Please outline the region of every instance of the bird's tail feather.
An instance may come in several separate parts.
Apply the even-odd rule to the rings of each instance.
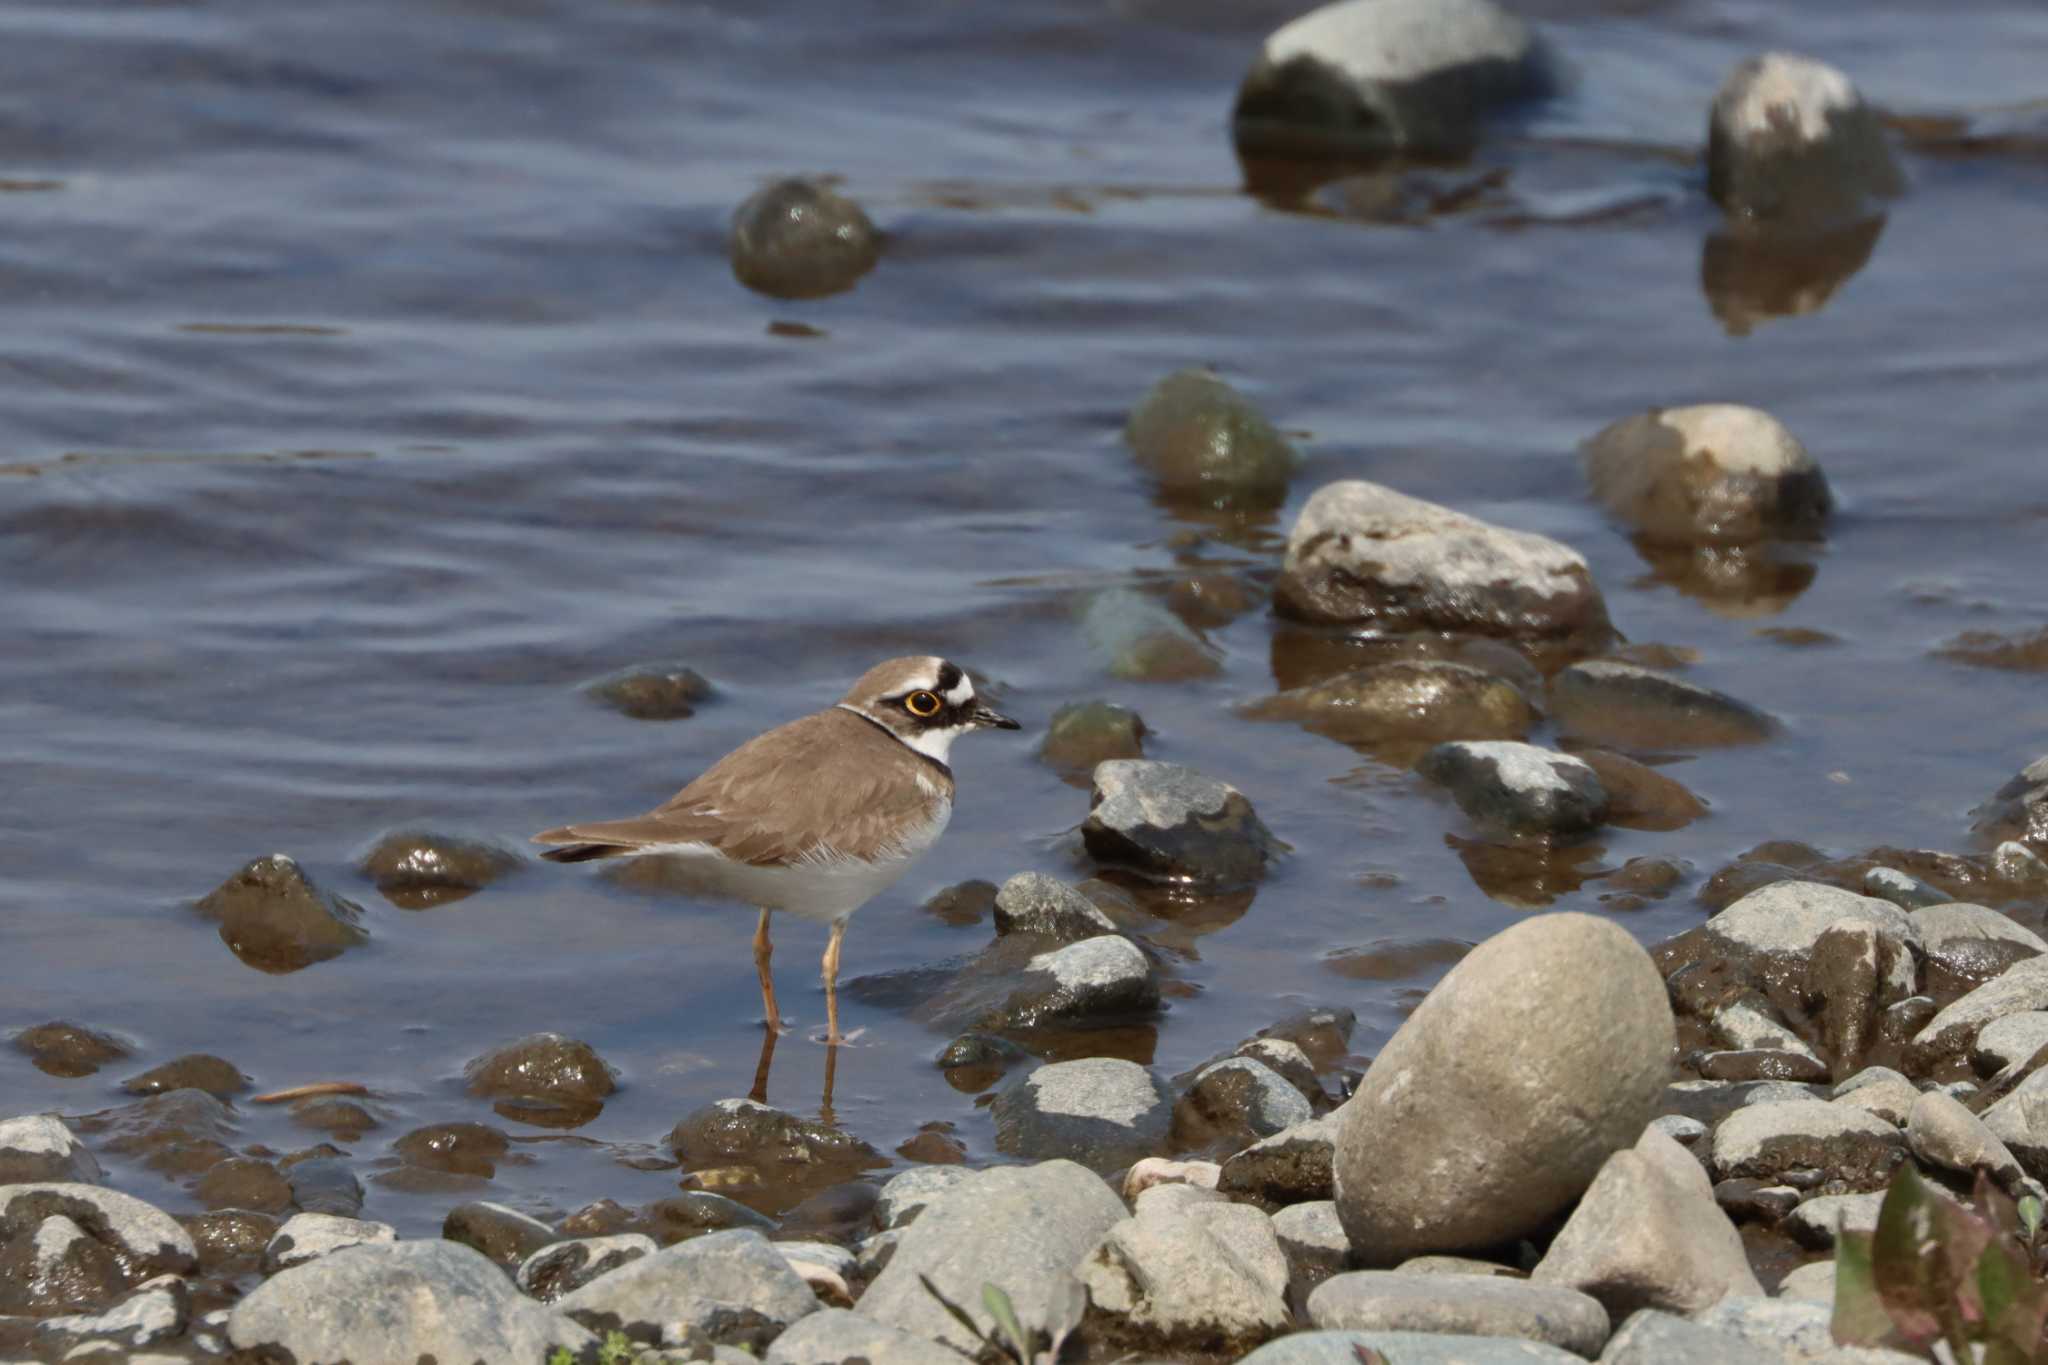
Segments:
[[[600,859],[629,853],[634,850],[624,845],[594,842],[586,842],[548,848],[538,854],[542,859],[559,863],[572,863]]]

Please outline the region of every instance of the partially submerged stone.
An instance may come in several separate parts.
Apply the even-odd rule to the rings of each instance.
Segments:
[[[26,1055],[39,1071],[62,1078],[73,1078],[93,1074],[103,1065],[132,1055],[130,1046],[112,1035],[59,1019],[30,1027],[12,1035],[11,1044],[16,1050]]]
[[[624,1233],[598,1237],[581,1237],[552,1243],[533,1252],[518,1266],[513,1279],[524,1292],[543,1302],[551,1302],[636,1259],[654,1253],[658,1248],[652,1238],[640,1233]]]
[[[847,291],[878,262],[884,239],[859,204],[816,179],[788,178],[770,183],[744,201],[734,214],[728,245],[734,277],[751,290],[780,299],[813,299]]]
[[[1776,51],[1747,59],[1734,67],[1715,96],[1710,114],[1707,161],[1709,195],[1737,222],[1777,229],[1818,229],[1869,216],[1904,187],[1877,114],[1866,105],[1847,76],[1832,66],[1801,56]]]
[[[1090,771],[1103,760],[1143,757],[1143,740],[1148,730],[1139,714],[1128,708],[1104,700],[1065,704],[1054,712],[1039,750],[1040,757],[1051,766],[1070,771]]]
[[[79,1142],[62,1120],[52,1115],[34,1115],[0,1120],[0,1186],[35,1183],[96,1183],[104,1173],[92,1153]]]
[[[1717,691],[1664,672],[1618,661],[1596,660],[1570,666],[1552,677],[1550,697],[1554,719],[1563,732],[1595,743],[1650,751],[1751,744],[1771,738],[1778,724],[1761,710]]]
[[[1162,492],[1171,500],[1211,507],[1270,508],[1283,501],[1298,458],[1291,444],[1250,401],[1210,371],[1187,368],[1169,375],[1154,385],[1131,411],[1123,435],[1138,463],[1153,474]]]
[[[468,838],[422,829],[400,829],[384,834],[364,856],[358,868],[388,900],[404,909],[421,909],[458,900],[477,891],[520,867],[523,860],[514,852],[492,841]]]
[[[1279,847],[1244,795],[1233,786],[1180,765],[1148,760],[1113,760],[1095,769],[1090,812],[1082,827],[1082,838],[1092,856],[1157,880],[1218,888],[1244,884],[1259,878]]]
[[[1585,471],[1596,498],[1636,532],[1659,541],[1681,543],[1747,542],[1777,536],[1806,537],[1820,532],[1833,503],[1825,476],[1802,444],[1774,416],[1753,407],[1724,403],[1654,409],[1617,421],[1590,438],[1582,449]]]
[[[1176,682],[1213,676],[1222,670],[1221,655],[1165,606],[1129,588],[1110,588],[1092,595],[1081,611],[1081,629],[1084,640],[1112,677],[1139,682]]]
[[[495,1100],[517,1117],[554,1126],[572,1126],[595,1117],[616,1087],[616,1073],[588,1043],[551,1032],[541,1032],[507,1043],[471,1061],[465,1069],[468,1093]]]
[[[132,1095],[153,1095],[186,1088],[196,1089],[224,1100],[249,1089],[251,1080],[229,1061],[209,1054],[196,1053],[184,1055],[123,1081],[122,1089]]]
[[[1416,766],[1417,773],[1448,790],[1463,811],[1475,821],[1516,834],[1565,839],[1584,837],[1599,826],[1608,808],[1607,793],[1590,766],[1580,759],[1537,746],[1511,741],[1452,742],[1434,746]]]
[[[1675,778],[1658,769],[1601,748],[1574,749],[1574,755],[1592,769],[1608,797],[1607,823],[1631,829],[1661,831],[1680,829],[1708,814],[1708,804]]]
[[[1445,660],[1401,660],[1359,669],[1280,693],[1244,708],[1253,719],[1290,721],[1318,734],[1347,743],[1427,742],[1522,738],[1536,722],[1536,712],[1520,689],[1511,682],[1473,666]]]
[[[195,904],[199,914],[219,922],[221,939],[241,961],[264,972],[283,973],[299,970],[368,941],[369,933],[360,926],[361,907],[314,885],[297,862],[282,853],[254,860]]]
[[[50,1313],[90,1308],[162,1274],[185,1275],[197,1268],[197,1252],[188,1232],[161,1210],[129,1195],[74,1181],[0,1185],[0,1313]]]
[[[998,936],[1024,932],[1065,944],[1116,933],[1117,926],[1088,899],[1057,879],[1041,873],[1025,872],[1013,876],[999,888],[993,907],[993,923]]]
[[[1996,791],[1990,799],[1971,812],[1976,818],[1972,828],[1973,835],[1988,844],[2014,840],[2039,850],[2048,850],[2048,754],[2029,764]]]
[[[992,1106],[997,1150],[1033,1160],[1061,1156],[1101,1171],[1114,1170],[1161,1151],[1172,1129],[1173,1110],[1170,1098],[1156,1076],[1136,1063],[1114,1058],[1089,1058],[1044,1065],[1013,1077],[997,1094]]]
[[[677,662],[632,664],[583,685],[583,694],[629,718],[647,721],[668,721],[689,718],[716,693],[711,683],[693,668]]]

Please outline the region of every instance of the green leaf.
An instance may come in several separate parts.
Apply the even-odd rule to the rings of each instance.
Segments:
[[[1836,1245],[1836,1283],[1831,1332],[1837,1345],[1895,1348],[1905,1344],[1876,1288],[1872,1267],[1872,1234],[1839,1230]]]
[[[953,1319],[969,1332],[976,1340],[994,1346],[993,1340],[967,1312],[945,1296],[925,1274],[919,1273],[918,1278],[923,1287]]]
[[[1006,1292],[992,1283],[984,1282],[982,1289],[983,1305],[1008,1338],[1019,1365],[1029,1365],[1034,1353],[1032,1339],[1023,1329],[1016,1315],[1012,1302]]]
[[[2044,1211],[2043,1201],[2040,1197],[2030,1194],[2021,1198],[2018,1202],[2016,1211],[2021,1230],[2030,1242],[2038,1236],[2042,1226]]]

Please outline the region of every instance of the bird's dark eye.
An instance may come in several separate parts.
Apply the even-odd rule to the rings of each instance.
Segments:
[[[904,700],[905,707],[912,715],[922,718],[928,718],[938,713],[943,705],[940,698],[931,691],[921,690],[909,693]]]

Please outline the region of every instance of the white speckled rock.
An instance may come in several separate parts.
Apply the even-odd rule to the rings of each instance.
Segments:
[[[1748,542],[1772,536],[1812,534],[1824,524],[1832,502],[1825,476],[1801,443],[1770,413],[1737,404],[1718,403],[1675,408],[1658,408],[1617,421],[1588,440],[1582,449],[1585,470],[1594,492],[1609,511],[1636,531],[1659,541],[1681,543]]]
[[[1275,607],[1282,616],[1322,624],[1368,625],[1382,631],[1431,630],[1519,639],[1568,641],[1584,648],[1599,648],[1613,636],[1604,603],[1582,555],[1544,536],[1505,529],[1373,483],[1353,480],[1326,485],[1309,499],[1291,532],[1283,572],[1275,587]]]
[[[1027,872],[1010,877],[997,892],[992,915],[996,934],[1032,933],[1070,943],[1118,932],[1115,923],[1083,895],[1056,878],[1041,873]]]
[[[1424,1275],[1387,1271],[1358,1271],[1338,1275],[1324,1282],[1308,1297],[1308,1315],[1317,1328],[1374,1331],[1417,1331],[1515,1337],[1560,1347],[1590,1359],[1610,1335],[1608,1312],[1593,1298],[1566,1288],[1492,1276]]]
[[[185,1280],[172,1274],[150,1279],[117,1304],[98,1313],[45,1319],[36,1326],[36,1340],[45,1349],[74,1352],[65,1359],[75,1359],[77,1350],[89,1342],[112,1351],[110,1358],[129,1359],[126,1353],[165,1342],[184,1334],[190,1319],[190,1293]]]
[[[320,1213],[299,1213],[289,1219],[271,1236],[264,1249],[262,1260],[263,1272],[269,1276],[349,1246],[396,1242],[396,1230],[392,1225]]]
[[[1826,1101],[1808,1100],[1745,1106],[1726,1116],[1717,1126],[1712,1140],[1711,1165],[1719,1179],[1745,1177],[1772,1180],[1788,1170],[1824,1169],[1855,1186],[1868,1190],[1882,1186],[1906,1154],[1903,1134],[1875,1115]]]
[[[1364,1264],[1394,1264],[1418,1253],[1467,1251],[1525,1235],[1581,1195],[1611,1153],[1635,1142],[1662,1100],[1676,1038],[1665,985],[1642,947],[1614,922],[1573,912],[1531,916],[1481,944],[1455,965],[1382,1049],[1345,1110],[1335,1157],[1336,1203],[1355,1250]]]
[[[920,1276],[929,1276],[941,1293],[972,1315],[987,1330],[993,1323],[980,1301],[983,1282],[999,1284],[1008,1293],[1021,1321],[1046,1322],[1055,1295],[1074,1283],[1073,1270],[1111,1228],[1127,1216],[1124,1206],[1104,1180],[1073,1161],[1055,1160],[1035,1165],[986,1169],[935,1198],[913,1223],[900,1231],[893,1255],[858,1303],[860,1313],[917,1337],[945,1341],[972,1351],[977,1344],[922,1287]]]
[[[1731,1294],[1761,1294],[1763,1289],[1750,1268],[1740,1233],[1716,1202],[1710,1182],[1698,1159],[1652,1127],[1631,1148],[1610,1157],[1530,1277],[1533,1281],[1577,1290],[1598,1299],[1615,1319],[1647,1306],[1690,1314]]]
[[[1908,1057],[1914,1067],[1925,1070],[1950,1057],[1968,1052],[1982,1028],[1997,1019],[2020,1013],[2048,1009],[2048,957],[2037,957],[2014,963],[2000,975],[1958,999],[1939,1012],[1911,1041]]]
[[[1971,1052],[1972,1063],[1980,1075],[1998,1075],[2001,1080],[2017,1079],[2016,1075],[2008,1077],[2006,1073],[2025,1064],[2041,1049],[2048,1046],[2048,1009],[2006,1015],[1987,1024],[1977,1034]]]
[[[1429,750],[1416,765],[1415,772],[1449,791],[1460,807],[1472,820],[1518,834],[1570,838],[1588,834],[1602,822],[1609,804],[1607,792],[1590,766],[1578,758],[1519,741],[1448,741]]]
[[[1138,1328],[1171,1341],[1189,1343],[1223,1341],[1245,1344],[1262,1340],[1284,1329],[1291,1317],[1285,1298],[1290,1271],[1270,1219],[1261,1211],[1188,1186],[1163,1186],[1140,1195],[1132,1217],[1112,1227],[1076,1271],[1096,1308],[1122,1316]]]
[[[998,1092],[992,1104],[997,1149],[1009,1155],[1030,1158],[1066,1157],[1103,1171],[1128,1165],[1166,1146],[1173,1113],[1164,1086],[1149,1070],[1125,1059],[1090,1058],[1045,1065],[1012,1077]]]
[[[1710,195],[1739,223],[1809,229],[1852,220],[1876,212],[1880,202],[1903,188],[1880,122],[1842,72],[1810,58],[1775,52],[1744,60],[1733,69],[1714,98],[1709,120],[1708,185]]]
[[[30,1183],[96,1183],[103,1173],[97,1161],[60,1119],[50,1115],[32,1115],[0,1121],[0,1186]]]

